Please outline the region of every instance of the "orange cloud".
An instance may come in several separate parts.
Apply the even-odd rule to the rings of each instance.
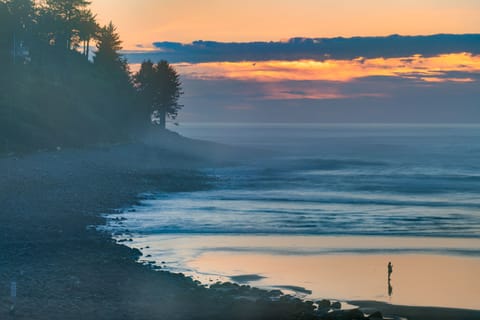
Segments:
[[[184,63],[175,65],[183,76],[193,79],[206,79],[210,80],[225,79],[264,82],[299,81],[320,81],[349,82],[356,79],[376,76],[397,77],[425,82],[471,82],[476,80],[470,77],[448,77],[447,74],[451,72],[470,73],[480,73],[480,55],[473,55],[469,53],[458,53],[454,54],[445,54],[432,57],[424,57],[420,55],[398,58],[375,58],[371,59],[359,58],[351,60],[343,60],[327,59],[322,61],[312,60],[284,61],[254,61],[232,62],[213,62],[192,64]]]
[[[453,82],[466,83],[472,82],[476,81],[472,78],[446,78],[428,77],[425,77],[421,78],[422,81],[436,83],[449,82]]]

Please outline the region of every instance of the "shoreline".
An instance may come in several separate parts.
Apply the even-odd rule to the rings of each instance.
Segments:
[[[130,247],[140,249],[146,257],[147,262],[154,263],[163,270],[184,273],[205,284],[230,281],[265,289],[283,289],[288,293],[303,299],[316,300],[326,298],[342,301],[359,299],[415,306],[431,306],[480,310],[478,302],[480,283],[475,275],[480,268],[480,258],[477,251],[471,256],[469,248],[475,248],[480,242],[466,239],[424,239],[412,238],[390,237],[322,236],[240,235],[218,234],[201,235],[195,234],[140,234],[132,232],[132,242],[124,242]],[[394,266],[391,282],[387,282],[387,265],[390,260]],[[123,227],[130,228],[129,218],[134,219],[135,213],[126,213]],[[444,249],[456,247],[465,254],[454,255]]]
[[[17,283],[17,302],[14,316],[7,313],[11,303],[5,289],[0,296],[0,317],[20,319],[151,319],[159,318],[202,319],[226,318],[233,319],[266,319],[312,318],[315,314],[311,304],[288,298],[275,301],[269,298],[278,297],[277,293],[234,285],[220,286],[215,289],[206,289],[185,276],[154,270],[137,262],[140,252],[116,243],[108,233],[95,231],[88,226],[105,224],[103,214],[137,203],[139,194],[153,190],[176,191],[189,191],[210,187],[197,171],[202,167],[235,163],[242,154],[228,147],[181,138],[174,134],[169,135],[167,142],[157,145],[152,144],[120,145],[100,148],[76,149],[34,154],[0,159],[0,286],[7,287],[14,278]],[[196,146],[191,153],[181,152],[187,146]]]
[[[47,152],[0,159],[0,287],[9,288],[12,281],[16,281],[17,291],[15,310],[11,313],[12,301],[7,290],[0,291],[0,318],[11,319],[218,319],[304,318],[314,313],[311,305],[295,299],[271,300],[279,294],[249,287],[232,285],[208,290],[184,275],[158,271],[137,262],[140,252],[115,242],[110,233],[97,231],[91,227],[105,224],[104,214],[114,212],[118,208],[127,207],[137,202],[139,194],[156,190],[172,192],[198,190],[209,186],[198,170],[210,166],[232,164],[245,156],[232,148],[213,143],[190,140],[171,133],[166,133],[161,143],[126,144],[107,147],[63,150],[59,152]]]

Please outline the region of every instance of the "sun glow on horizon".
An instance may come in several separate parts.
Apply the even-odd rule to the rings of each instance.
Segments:
[[[396,1],[374,0],[361,1],[297,0],[285,0],[280,2],[275,0],[256,0],[232,1],[206,0],[202,1],[184,0],[145,0],[129,1],[107,0],[92,0],[92,8],[103,25],[111,21],[117,25],[126,49],[135,49],[138,44],[149,45],[156,41],[173,41],[187,43],[197,40],[234,41],[276,41],[293,37],[384,36],[393,34],[412,35],[421,35],[444,33],[480,33],[478,18],[480,11],[480,2],[469,0],[444,1],[436,0],[410,0]]]
[[[471,82],[476,81],[467,74],[480,73],[480,55],[473,55],[469,53],[456,53],[454,54],[446,54],[430,57],[415,55],[410,57],[392,58],[374,58],[370,59],[360,58],[349,60],[328,59],[323,61],[315,60],[280,61],[281,60],[262,61],[220,62],[192,63],[179,63],[174,65],[182,75],[187,78],[209,80],[223,79],[264,82],[299,81],[318,81],[349,82],[359,78],[374,77],[396,77],[417,80],[421,82]],[[449,73],[461,73],[461,75],[450,76]]]
[[[480,76],[480,55],[474,55],[470,53],[455,53],[428,57],[417,55],[407,57],[366,59],[361,57],[349,60],[344,59],[306,60],[289,61],[285,60],[225,62],[185,63],[179,63],[173,64],[183,79],[191,81],[238,81],[256,84],[257,96],[253,99],[268,100],[295,100],[299,99],[316,100],[327,100],[361,98],[389,98],[389,91],[384,91],[388,87],[374,85],[363,87],[356,92],[344,91],[345,85],[355,83],[365,79],[370,79],[377,83],[388,79],[411,86],[437,86],[443,83],[455,83],[459,85],[477,82]],[[138,71],[140,64],[134,64],[131,68]]]

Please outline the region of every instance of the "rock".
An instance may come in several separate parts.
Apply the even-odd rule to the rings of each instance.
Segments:
[[[326,299],[323,299],[320,301],[315,302],[317,303],[319,309],[330,308],[331,306],[331,301]]]
[[[341,303],[337,301],[332,303],[331,302],[331,307],[334,309],[341,309]]]
[[[334,311],[321,316],[321,319],[326,320],[366,320],[369,318],[366,318],[364,314],[358,309],[352,309],[350,310],[336,310]]]
[[[348,315],[349,318],[347,319],[351,319],[360,320],[367,319],[363,313],[363,312],[358,309],[352,309],[350,310],[345,310]]]
[[[284,294],[283,293],[283,292],[279,290],[271,290],[270,292],[270,296],[273,296],[278,297]]]
[[[369,315],[368,319],[373,320],[383,320],[383,316],[381,312],[377,311]]]
[[[356,319],[361,320],[368,319],[363,313],[363,312],[358,309],[354,309],[350,310],[346,310],[351,318],[352,319]]]
[[[325,315],[326,317],[330,310],[330,308],[317,308],[319,309],[315,310],[315,314],[319,317],[321,318],[319,319],[325,319]]]
[[[314,309],[313,305],[315,303],[312,301],[305,301],[304,303],[310,308],[313,310]]]

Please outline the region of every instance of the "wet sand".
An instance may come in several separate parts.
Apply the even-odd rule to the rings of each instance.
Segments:
[[[477,253],[476,249],[480,247],[480,239],[423,238],[281,236],[178,236],[143,237],[133,242],[134,246],[151,246],[146,251],[152,258],[167,259],[167,267],[171,265],[174,270],[181,270],[203,282],[232,280],[264,288],[277,289],[313,300],[326,298],[346,301],[353,300],[373,300],[403,305],[463,308],[480,310],[480,279],[477,275],[480,268],[480,256],[452,255],[447,252],[468,252]],[[390,260],[394,264],[390,282],[388,280],[387,265]],[[155,248],[168,248],[173,251],[168,254]]]

